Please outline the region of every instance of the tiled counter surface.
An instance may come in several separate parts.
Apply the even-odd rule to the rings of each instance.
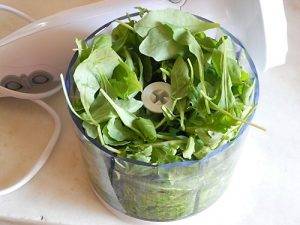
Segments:
[[[300,151],[300,48],[299,41],[300,5],[298,0],[285,1],[287,13],[289,38],[289,53],[286,65],[271,70],[260,75],[261,87],[260,105],[255,118],[256,122],[267,127],[268,131],[264,133],[251,128],[248,137],[231,183],[228,189],[218,202],[200,214],[182,221],[178,221],[170,224],[241,225],[293,225],[300,224]],[[72,128],[72,124],[65,106],[63,95],[59,93],[46,101],[58,112],[63,123],[62,135],[53,153],[45,166],[32,181],[21,189],[9,195],[0,197],[0,225],[13,224],[38,224],[93,225],[99,224],[112,225],[133,224],[134,222],[125,221],[115,216],[101,204],[90,188],[80,155],[79,143]],[[6,98],[0,100],[0,186],[8,184],[21,175],[38,156],[39,152],[45,144],[51,131],[51,118],[40,109],[29,102]],[[34,0],[2,0],[0,3],[6,3],[19,8],[27,12],[35,18],[45,16],[60,10],[96,1],[84,0],[54,0],[50,1]],[[15,19],[7,14],[0,12],[0,35],[3,36],[22,24],[22,21]]]

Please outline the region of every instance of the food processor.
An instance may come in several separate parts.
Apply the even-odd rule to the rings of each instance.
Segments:
[[[124,19],[123,15],[136,12],[134,6],[141,6],[150,9],[175,8],[187,11],[199,16],[200,21],[206,19],[220,23],[239,50],[243,51],[245,55],[243,62],[253,75],[253,79],[258,80],[258,75],[267,69],[284,63],[287,49],[286,24],[282,0],[272,1],[272,9],[266,1],[260,0],[239,1],[235,0],[209,1],[183,0],[129,1],[111,0],[84,6],[69,10],[35,21],[0,40],[0,96],[28,99],[32,100],[46,109],[53,117],[56,125],[54,133],[48,145],[35,165],[25,177],[13,186],[0,190],[0,194],[6,194],[19,188],[31,179],[45,163],[51,152],[59,134],[60,124],[58,117],[52,109],[40,100],[53,94],[60,90],[59,74],[67,71],[66,90],[71,98],[74,90],[72,80],[70,75],[74,69],[76,54],[69,65],[75,37],[85,37],[89,35],[88,40],[108,26],[117,18]],[[239,152],[238,146],[243,136],[217,149],[200,161],[169,164],[158,166],[150,166],[135,161],[125,160],[114,156],[108,151],[86,136],[77,118],[72,115],[79,136],[83,145],[83,157],[86,163],[94,190],[111,207],[130,216],[141,219],[156,221],[165,221],[183,218],[201,211],[216,201],[226,188]],[[27,15],[11,8],[0,5],[2,9],[9,11],[26,19],[31,20]],[[258,101],[258,84],[254,96],[254,103]]]

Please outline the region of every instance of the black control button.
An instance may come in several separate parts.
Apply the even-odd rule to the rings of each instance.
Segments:
[[[30,74],[28,79],[32,86],[33,85],[40,85],[48,83],[48,82],[53,80],[53,79],[52,75],[48,72],[43,70],[38,70],[34,71]]]
[[[24,86],[19,83],[14,81],[10,81],[8,82],[4,85],[4,86],[9,89],[12,90],[16,91],[22,89],[20,88],[24,88],[22,87]]]
[[[36,75],[36,76],[32,78],[32,82],[36,84],[43,84],[48,82],[49,80],[49,78],[48,77],[43,75],[44,74],[39,74],[41,75]]]

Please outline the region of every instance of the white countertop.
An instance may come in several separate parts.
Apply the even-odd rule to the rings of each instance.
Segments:
[[[300,3],[296,0],[287,0],[285,3],[287,12],[289,41],[289,50],[287,64],[268,71],[260,76],[261,91],[260,104],[254,121],[267,127],[267,132],[263,133],[254,129],[250,129],[243,151],[234,173],[231,184],[225,193],[214,205],[197,215],[187,219],[169,224],[242,225],[300,225],[300,94],[300,47],[299,43]],[[34,223],[74,225],[90,225],[103,224],[107,225],[140,224],[136,222],[120,219],[105,208],[93,193],[89,185],[87,175],[81,159],[79,143],[72,128],[71,120],[66,109],[63,94],[59,93],[46,101],[57,111],[63,123],[62,133],[60,139],[47,163],[33,180],[21,189],[9,195],[0,197],[0,225],[13,224]],[[0,98],[0,186],[10,183],[24,172],[38,155],[51,131],[51,118],[44,114],[42,110],[28,102],[14,99]],[[57,0],[50,1],[32,0],[6,0],[1,2],[10,4],[26,11],[32,11],[35,18],[50,14],[62,8],[67,8],[94,1],[82,0],[63,1]],[[7,24],[7,29],[3,31],[1,24],[0,36],[12,30],[13,23]],[[4,18],[4,14],[0,14],[0,22]]]

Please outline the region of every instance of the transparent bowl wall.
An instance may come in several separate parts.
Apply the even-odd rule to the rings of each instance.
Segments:
[[[121,158],[117,157],[96,141],[87,136],[81,124],[81,121],[70,111],[79,138],[82,144],[82,153],[92,186],[98,195],[109,205],[115,209],[125,214],[135,218],[152,221],[165,221],[181,219],[199,212],[205,209],[217,200],[222,194],[226,188],[230,179],[240,151],[239,147],[245,134],[244,132],[248,125],[244,125],[236,139],[216,149],[201,160],[195,161],[190,161],[154,166],[133,160]],[[251,59],[241,43],[230,33],[223,29],[224,33],[231,37],[235,45],[238,59],[245,69],[251,72],[252,76],[256,83],[255,91],[253,97],[254,104],[257,104],[259,87],[256,69]],[[66,79],[66,84],[68,93],[71,101],[77,93],[72,76],[76,65],[77,53],[75,53],[70,63]],[[111,24],[109,23],[101,27],[87,38],[88,42],[98,33]],[[207,21],[204,18],[198,17],[199,19]],[[125,19],[125,17],[121,17],[117,19]]]

